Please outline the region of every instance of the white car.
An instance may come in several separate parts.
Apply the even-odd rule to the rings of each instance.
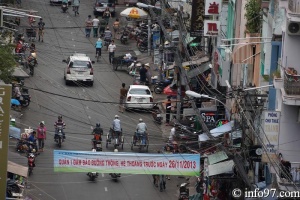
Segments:
[[[142,109],[152,109],[153,107],[153,96],[148,86],[142,85],[130,85],[127,95],[125,107],[127,109],[133,108]]]
[[[63,3],[62,2],[62,0],[50,0],[50,5],[59,4]],[[71,5],[71,0],[68,0],[68,5]]]
[[[71,82],[83,82],[91,86],[93,86],[94,79],[93,74],[93,68],[92,64],[95,61],[91,61],[89,57],[85,54],[81,54],[77,53],[70,56],[69,56],[67,60],[63,60],[63,62],[67,63],[67,67],[65,69],[64,73],[64,77],[66,85],[67,85]]]

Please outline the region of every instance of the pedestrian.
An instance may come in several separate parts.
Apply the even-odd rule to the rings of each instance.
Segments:
[[[166,176],[161,174],[160,173],[159,178],[160,192],[164,192],[162,191],[166,189]]]
[[[115,43],[114,45],[114,41],[113,39],[108,47],[109,55],[109,60],[110,64],[112,64],[112,60],[113,60],[116,47]]]
[[[102,36],[103,35],[108,24],[107,24],[106,20],[102,19],[101,19],[99,23],[100,27],[99,28],[99,34],[101,38]]]
[[[98,38],[98,39],[95,45],[96,49],[96,55],[97,57],[97,52],[99,52],[99,56],[101,56],[101,51],[103,44],[101,38]]]
[[[151,86],[152,81],[151,74],[150,65],[151,64],[147,63],[146,62],[145,67],[147,70],[146,76],[149,83],[149,86]]]
[[[171,149],[169,145],[168,144],[165,148],[165,152],[163,153],[168,154],[172,154],[172,153]],[[166,177],[169,181],[170,180],[170,176],[168,175],[166,175]]]
[[[79,14],[78,10],[79,12],[80,0],[73,0],[73,10],[75,13],[76,15],[76,12],[79,16]]]
[[[91,29],[93,25],[92,19],[90,14],[89,16],[88,14],[88,17],[85,22],[85,29],[86,37],[90,37]]]
[[[166,108],[166,125],[169,125],[170,121],[170,116],[172,104],[171,103],[171,96],[167,96],[167,101],[165,102]]]
[[[45,125],[43,121],[41,121],[39,127],[37,129],[37,134],[38,142],[39,150],[42,151],[44,150],[44,142],[46,139],[46,129]]]
[[[20,84],[18,83],[17,82],[13,88],[13,93],[12,97],[18,100],[19,101],[22,94],[21,93],[20,88]]]
[[[38,38],[39,42],[41,40],[43,43],[44,31],[45,23],[44,23],[42,18],[40,18],[40,20],[38,24],[38,34],[39,40]]]
[[[106,7],[105,11],[103,13],[103,17],[102,17],[107,23],[108,25],[109,23],[109,19],[111,18],[111,14],[108,7]]]
[[[140,82],[141,84],[145,84],[146,83],[147,73],[147,69],[146,69],[144,64],[143,63],[139,71],[140,78]]]
[[[119,19],[117,18],[114,23],[113,25],[114,35],[114,39],[116,39],[116,35],[118,32],[120,24]]]
[[[120,99],[119,112],[122,112],[123,114],[125,107],[124,109],[124,104],[126,99],[127,93],[127,89],[125,87],[125,83],[122,83],[122,88],[120,90]]]
[[[98,37],[98,31],[100,20],[99,22],[98,16],[94,16],[96,17],[92,20],[93,24],[93,35],[94,39],[96,37]]]

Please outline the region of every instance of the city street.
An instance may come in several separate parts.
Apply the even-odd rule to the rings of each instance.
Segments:
[[[29,0],[23,3],[23,9],[32,9],[38,11],[37,15],[42,16],[46,27],[43,43],[36,41],[38,65],[35,69],[35,75],[25,80],[25,86],[36,89],[29,89],[32,102],[21,118],[17,119],[17,124],[23,128],[30,127],[36,128],[40,121],[45,121],[48,132],[44,151],[37,157],[33,175],[29,177],[26,195],[35,200],[65,200],[70,199],[74,200],[119,199],[125,200],[140,199],[174,199],[178,198],[175,177],[167,182],[167,191],[161,192],[153,184],[152,175],[137,175],[123,174],[118,182],[114,182],[108,174],[100,174],[96,182],[90,182],[86,173],[54,173],[53,168],[53,150],[58,149],[53,139],[54,131],[54,123],[61,114],[66,125],[66,139],[61,148],[65,150],[76,150],[91,151],[91,127],[99,121],[104,131],[104,135],[106,135],[116,114],[120,116],[125,139],[124,152],[131,152],[130,147],[131,138],[138,122],[139,118],[143,118],[148,127],[150,144],[149,151],[154,152],[162,148],[164,143],[160,126],[153,122],[151,114],[144,112],[118,112],[119,92],[122,82],[129,86],[134,79],[124,72],[112,70],[112,66],[108,64],[108,53],[103,50],[100,62],[94,64],[94,87],[85,87],[78,85],[66,86],[63,77],[64,70],[67,65],[61,61],[74,52],[87,54],[93,61],[95,54],[95,43],[97,38],[86,38],[84,31],[85,21],[88,15],[93,15],[93,1],[82,0],[79,9],[80,15],[75,17],[71,7],[67,13],[62,13],[60,6],[51,6],[48,0],[39,1],[35,0]],[[122,45],[117,41],[116,56],[128,53],[134,54],[137,49],[135,41],[128,45]],[[9,150],[14,151],[15,141],[11,141]],[[126,8],[120,5],[116,8],[118,13]],[[107,150],[104,145],[104,151],[114,151],[111,144]],[[28,25],[26,17],[22,19],[22,25]],[[110,24],[116,19],[112,17]],[[99,102],[92,102],[87,100],[94,100]],[[139,152],[135,147],[134,152]]]

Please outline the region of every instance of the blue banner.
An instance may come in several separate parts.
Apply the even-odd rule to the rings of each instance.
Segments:
[[[157,31],[152,31],[153,35],[153,49],[158,49],[160,44],[160,31],[159,30]]]

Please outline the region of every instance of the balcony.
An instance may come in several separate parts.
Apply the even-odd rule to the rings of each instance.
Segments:
[[[292,68],[289,68],[285,69],[281,68],[281,76],[284,78],[278,77],[274,77],[273,83],[275,88],[280,90],[282,95],[283,103],[287,105],[298,106],[300,106],[300,75],[298,75],[297,71]]]

